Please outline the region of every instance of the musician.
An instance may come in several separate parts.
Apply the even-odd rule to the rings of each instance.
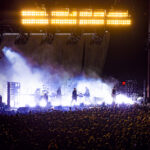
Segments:
[[[0,106],[2,103],[2,96],[0,94]]]
[[[77,100],[77,91],[75,87],[72,93],[72,100]]]
[[[39,102],[41,97],[40,90],[40,88],[37,88],[35,92],[35,100]]]
[[[116,87],[113,87],[112,92],[113,104],[115,102],[116,96]]]
[[[60,86],[57,90],[57,97],[60,97],[61,95],[61,88]]]
[[[48,93],[46,93],[48,92],[44,93],[43,97],[46,101],[47,103],[48,101]]]
[[[90,97],[90,93],[88,88],[86,86],[85,90],[86,88],[84,95],[86,97]]]

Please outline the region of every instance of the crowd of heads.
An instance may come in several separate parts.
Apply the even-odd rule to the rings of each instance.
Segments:
[[[124,106],[120,107],[112,106],[103,106],[95,108],[78,110],[72,111],[62,111],[56,110],[44,112],[35,112],[37,113],[30,112],[26,114],[17,113],[13,114],[0,114],[0,147],[3,147],[3,149],[7,149],[14,150],[21,149],[46,150],[59,149],[63,150],[70,149],[74,150],[75,149],[87,150],[88,149],[93,150],[91,149],[116,150],[139,150],[141,149],[146,150],[150,149],[150,108],[136,105],[131,106]]]

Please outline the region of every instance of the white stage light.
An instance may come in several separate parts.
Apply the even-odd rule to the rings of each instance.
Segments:
[[[46,107],[47,105],[47,103],[45,99],[42,99],[39,104],[41,107]]]
[[[125,95],[121,94],[120,94],[116,96],[116,98],[115,102],[118,104],[134,104],[134,101],[130,98]]]

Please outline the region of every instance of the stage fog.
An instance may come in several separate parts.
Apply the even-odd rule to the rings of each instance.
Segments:
[[[14,43],[16,36],[5,36],[1,48],[3,56],[0,60],[1,61],[0,70],[0,93],[3,97],[3,100],[6,104],[7,100],[7,82],[16,82],[20,83],[20,88],[17,97],[12,100],[10,104],[12,107],[29,106],[33,107],[37,105],[43,106],[47,105],[43,97],[37,102],[36,95],[37,90],[40,95],[47,93],[48,97],[48,102],[53,106],[65,106],[80,105],[82,102],[86,105],[94,104],[93,105],[104,103],[111,104],[113,100],[111,95],[114,85],[116,81],[111,82],[105,81],[105,82],[99,77],[102,73],[107,53],[109,42],[109,33],[107,32],[99,39],[94,39],[98,37],[93,35],[81,36],[76,38],[66,35],[56,35],[53,40],[51,44],[50,44],[43,40],[46,37],[40,36],[31,36],[26,44]],[[72,100],[72,92],[75,87],[77,89],[78,99],[75,103]],[[90,97],[87,98],[83,96],[87,88],[90,93]],[[132,100],[128,99],[127,97],[123,97],[122,101],[126,101],[126,103],[132,103]],[[57,90],[61,87],[61,98],[57,96]]]

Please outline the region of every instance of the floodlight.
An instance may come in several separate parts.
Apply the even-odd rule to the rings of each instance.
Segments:
[[[31,16],[29,17],[33,16],[37,16],[35,17],[40,16],[47,16],[49,15],[45,12],[47,11],[22,11],[21,14],[23,17],[26,16]]]
[[[60,24],[58,25],[63,24],[77,24],[77,20],[75,19],[52,19],[51,22],[51,24]]]
[[[53,16],[69,16],[69,12],[67,11],[52,11],[51,14]]]
[[[108,17],[118,18],[121,17],[121,18],[128,17],[128,15],[129,17],[128,12],[109,12],[107,16]]]
[[[37,24],[42,25],[50,23],[49,22],[49,20],[47,19],[22,19],[22,24],[24,24],[29,25],[27,24],[32,25],[32,24],[39,25]]]
[[[105,12],[97,12],[99,11],[93,13],[94,18],[95,17],[104,17],[105,16]]]
[[[131,25],[131,20],[128,11],[117,11],[111,10],[107,12],[105,11],[107,10],[99,9],[95,9],[77,10],[70,11],[69,9],[61,9],[59,10],[53,10],[49,12],[49,14],[46,13],[46,11],[29,11],[31,10],[21,12],[21,23],[24,25],[29,25],[27,26],[34,25],[40,25],[38,26],[47,25],[70,25],[99,25],[99,26],[103,25],[107,26],[112,25],[112,26],[117,25],[127,26]]]
[[[107,20],[107,25],[131,25],[131,20]]]
[[[92,11],[80,11],[79,16],[84,17],[91,17],[92,15]]]
[[[81,19],[79,22],[80,25],[104,25],[104,18],[103,20],[99,20],[87,19]]]
[[[39,104],[41,107],[46,107],[47,105],[47,101],[44,99],[42,99]]]

